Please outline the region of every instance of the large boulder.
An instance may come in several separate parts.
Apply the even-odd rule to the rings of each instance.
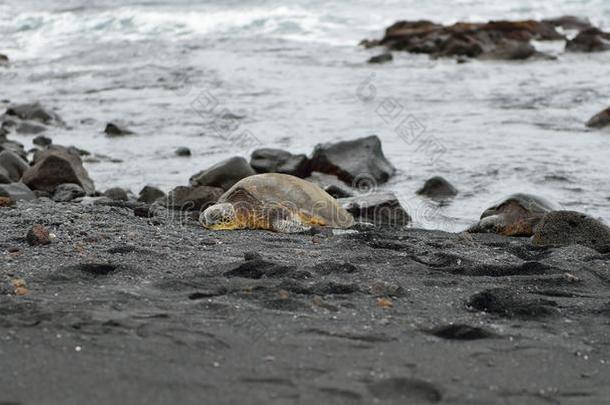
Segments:
[[[194,187],[200,186],[219,187],[226,191],[241,179],[257,174],[254,170],[243,157],[233,157],[218,163],[209,168],[194,175],[190,179],[190,184]]]
[[[574,38],[566,42],[566,51],[577,52],[600,52],[610,50],[610,34],[602,31],[594,27],[593,28],[589,28],[579,32]]]
[[[23,158],[23,160],[27,160],[27,153],[24,147],[21,143],[0,137],[0,152],[5,151],[10,151]]]
[[[82,187],[85,192],[90,195],[95,192],[94,183],[89,177],[87,172],[83,166],[80,157],[76,154],[71,152],[66,148],[57,146],[53,146],[45,150],[37,153],[35,159],[35,164],[26,171],[23,176],[22,181],[31,188],[35,190],[40,190],[48,192],[53,192],[57,186],[66,183],[75,183]]]
[[[317,185],[329,194],[335,198],[342,198],[353,197],[355,193],[350,187],[336,177],[336,176],[318,172],[312,172],[308,178],[304,179]]]
[[[24,184],[20,182],[14,182],[16,183],[4,184],[0,184],[0,197],[7,197],[15,201],[30,201],[36,199],[35,194]]]
[[[423,186],[415,193],[434,199],[445,199],[453,197],[458,194],[458,190],[445,179],[440,176],[436,176],[427,180]]]
[[[341,180],[349,184],[356,185],[360,180],[378,184],[387,182],[397,169],[388,161],[383,152],[380,139],[374,135],[367,137],[334,143],[319,144],[315,147],[311,161],[312,170],[337,176]]]
[[[9,106],[6,111],[6,115],[16,117],[22,120],[31,121],[37,121],[46,124],[63,124],[63,120],[54,112],[45,108],[38,102],[28,103]]]
[[[410,222],[411,218],[401,205],[394,193],[387,192],[385,193],[377,193],[354,197],[338,199],[338,202],[359,222],[364,222],[371,223],[378,226],[401,227],[407,226]]]
[[[495,233],[507,236],[532,236],[536,225],[546,213],[559,209],[559,206],[543,198],[527,194],[519,194],[510,195],[497,204],[484,211],[479,222],[466,230],[471,233]]]
[[[25,161],[19,156],[13,152],[8,150],[3,150],[5,151],[0,152],[0,183],[9,183],[16,182],[20,180],[24,173],[29,167],[26,161]]]
[[[594,128],[602,128],[606,126],[610,125],[610,107],[606,109],[593,116],[586,124],[587,127]]]
[[[284,150],[268,148],[256,149],[252,154],[250,162],[251,167],[259,173],[280,173],[287,174],[303,178],[309,176],[311,172],[310,167],[309,160],[306,155],[302,154],[298,155],[294,155]]]
[[[555,211],[546,214],[538,224],[535,229],[532,241],[534,245],[541,246],[563,246],[577,244],[592,248],[602,253],[610,253],[610,227],[599,221],[582,213],[571,211]]]
[[[191,187],[185,186],[178,186],[171,191],[163,203],[167,208],[184,211],[201,211],[213,204],[217,202],[219,198],[224,192],[223,188],[204,186]]]

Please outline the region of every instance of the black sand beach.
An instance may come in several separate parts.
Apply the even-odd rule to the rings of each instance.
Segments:
[[[0,326],[0,404],[168,404],[291,403],[355,404],[389,403],[524,404],[602,404],[610,395],[610,294],[609,255],[578,245],[559,248],[535,248],[528,238],[512,238],[491,234],[454,234],[413,229],[289,235],[260,231],[208,232],[193,220],[180,221],[178,215],[160,215],[151,219],[137,217],[128,208],[19,201],[17,208],[2,208]],[[34,223],[40,223],[55,236],[50,245],[32,246],[24,238]]]

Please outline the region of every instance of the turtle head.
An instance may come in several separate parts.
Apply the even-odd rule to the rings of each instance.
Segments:
[[[204,227],[211,230],[229,230],[238,228],[238,223],[235,209],[231,203],[221,203],[220,204],[216,204],[209,207],[201,214],[199,220]]]

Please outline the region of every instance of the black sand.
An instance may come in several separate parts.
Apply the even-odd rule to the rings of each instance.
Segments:
[[[536,248],[526,239],[484,235],[459,235],[433,231],[375,231],[338,235],[284,235],[265,232],[207,232],[193,221],[184,223],[167,218],[149,221],[124,208],[38,202],[0,211],[0,404],[358,404],[387,403],[415,404],[438,403],[473,404],[603,404],[610,398],[610,257],[584,247]],[[52,245],[32,247],[24,240],[29,227],[40,222],[57,236]],[[12,296],[11,279],[25,279],[29,292],[23,296]]]

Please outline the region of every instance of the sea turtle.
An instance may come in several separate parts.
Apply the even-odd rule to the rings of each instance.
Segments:
[[[468,229],[468,232],[475,233],[496,233],[508,236],[532,236],[536,225],[546,213],[560,209],[558,205],[543,198],[528,194],[519,193],[508,196],[496,204],[484,211],[479,222]]]
[[[264,229],[278,232],[291,233],[307,230],[313,226],[321,226],[335,228],[348,228],[354,224],[354,218],[332,197],[315,184],[290,175],[275,173],[266,173],[247,177],[239,181],[220,197],[216,204],[207,208],[200,216],[200,221],[204,227],[214,230],[249,229]]]

